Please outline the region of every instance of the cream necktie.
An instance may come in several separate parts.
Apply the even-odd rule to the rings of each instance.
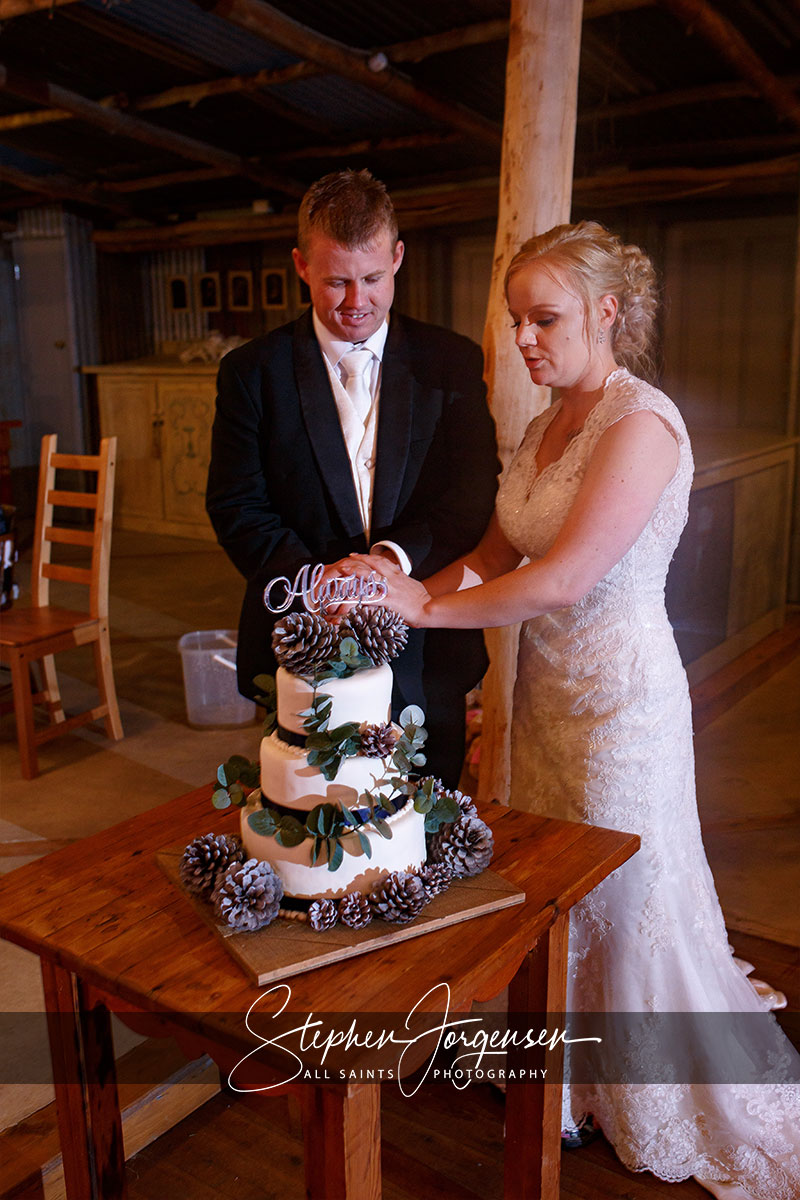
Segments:
[[[369,380],[367,373],[373,358],[373,351],[366,349],[354,349],[344,355],[340,361],[346,373],[345,384],[345,389],[361,422],[366,425],[372,402]]]

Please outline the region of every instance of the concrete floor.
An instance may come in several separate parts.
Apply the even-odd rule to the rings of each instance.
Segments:
[[[20,777],[12,715],[0,720],[0,774],[3,786],[0,814],[0,870],[9,870],[47,852],[52,844],[83,837],[212,780],[217,765],[234,752],[256,757],[260,734],[258,722],[235,729],[197,729],[187,723],[178,639],[191,630],[235,628],[243,582],[214,543],[116,531],[114,537],[110,591],[114,666],[125,738],[116,744],[90,729],[78,730],[40,749],[40,778],[26,782]],[[796,744],[800,713],[800,657],[704,729],[696,739],[699,802],[707,849],[730,928],[800,947],[800,913],[787,898],[797,895],[800,854],[800,808]],[[45,1061],[30,1065],[44,1054],[44,1031],[39,1018],[31,1016],[12,1057],[23,1083],[15,1084],[13,1063],[0,1088],[0,1130],[50,1101]],[[4,1013],[34,1013],[42,1010],[38,959],[0,941],[0,1005]],[[73,651],[58,659],[66,707],[86,696],[92,675],[90,651]],[[53,601],[82,608],[79,590],[63,586]],[[26,585],[26,565],[21,563],[17,579]],[[117,1047],[131,1045],[132,1034]]]

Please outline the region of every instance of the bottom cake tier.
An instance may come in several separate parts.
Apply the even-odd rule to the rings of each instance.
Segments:
[[[279,844],[275,837],[258,834],[249,826],[248,817],[262,808],[260,792],[250,794],[248,805],[241,812],[241,836],[249,857],[268,862],[280,877],[286,895],[300,899],[337,898],[349,892],[360,891],[366,893],[394,871],[418,872],[426,862],[425,815],[416,810],[410,799],[399,811],[384,818],[392,833],[391,838],[383,837],[370,823],[361,827],[361,832],[368,839],[372,857],[367,856],[357,836],[352,833],[342,836],[343,861],[335,871],[329,871],[326,850],[322,850],[316,863],[311,862],[314,840],[308,837],[298,845],[289,847]]]

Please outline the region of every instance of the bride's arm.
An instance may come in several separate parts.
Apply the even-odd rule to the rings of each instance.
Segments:
[[[386,604],[400,613],[412,625],[426,627],[471,628],[504,626],[573,604],[595,586],[627,552],[644,529],[661,494],[675,471],[678,459],[677,442],[659,418],[652,412],[638,412],[622,418],[602,435],[587,466],[585,477],[566,520],[546,556],[467,590],[432,593],[413,579],[392,577]],[[435,588],[452,567],[432,578]]]
[[[491,518],[488,526],[480,542],[473,550],[426,579],[424,585],[428,595],[436,596],[473,587],[477,584],[486,582],[513,570],[519,563],[522,557],[507,540],[503,534],[495,512]]]

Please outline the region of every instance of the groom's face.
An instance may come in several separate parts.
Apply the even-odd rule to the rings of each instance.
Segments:
[[[402,262],[404,247],[400,240],[394,245],[391,233],[384,231],[367,247],[347,247],[318,231],[311,234],[305,257],[297,247],[293,252],[293,258],[298,274],[308,286],[314,311],[328,331],[337,339],[353,342],[364,341],[381,326],[390,308],[394,295],[394,277]]]

